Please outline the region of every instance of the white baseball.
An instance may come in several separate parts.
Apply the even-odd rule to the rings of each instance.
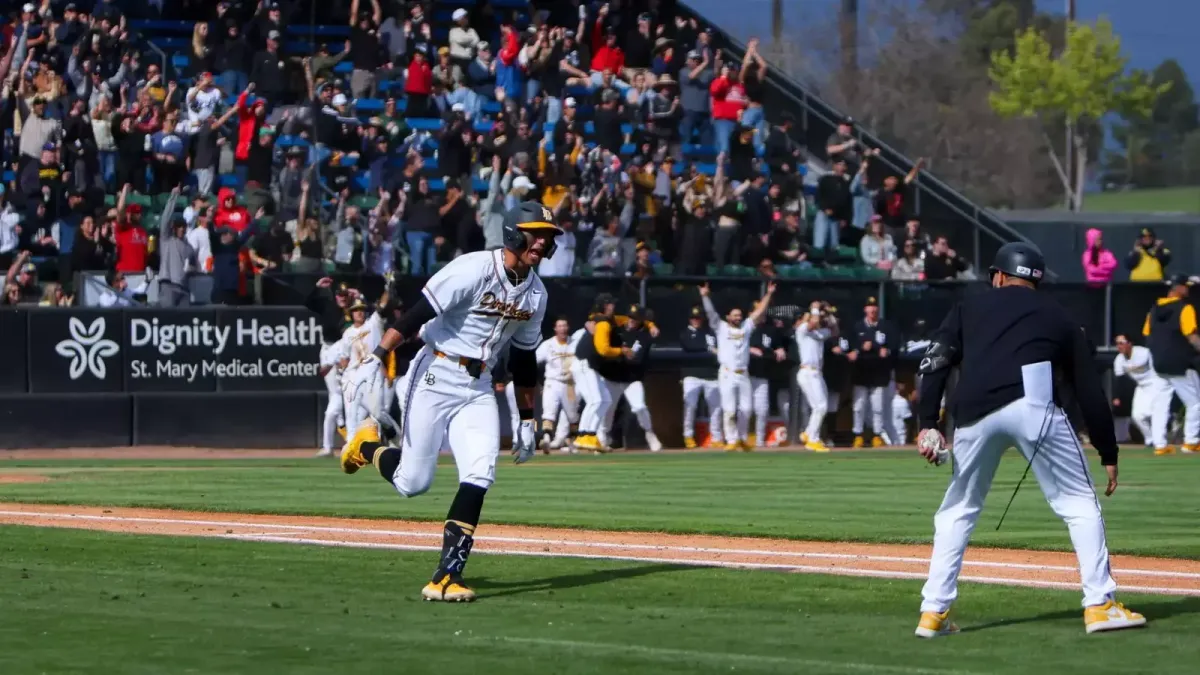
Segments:
[[[932,428],[921,432],[917,441],[918,449],[925,454],[933,454],[935,458],[932,463],[938,466],[948,461],[950,453],[946,447],[942,434]]]

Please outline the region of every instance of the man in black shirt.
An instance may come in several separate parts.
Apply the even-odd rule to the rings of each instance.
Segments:
[[[1195,309],[1188,299],[1195,280],[1185,275],[1175,275],[1168,282],[1170,289],[1167,296],[1158,300],[1146,316],[1142,332],[1151,355],[1154,370],[1166,380],[1185,408],[1183,452],[1190,453],[1200,451],[1200,382],[1195,365],[1200,351],[1200,342]]]
[[[646,403],[643,381],[647,371],[648,359],[653,340],[641,307],[633,304],[625,312],[626,321],[613,324],[619,336],[618,340],[623,358],[615,359],[612,363],[612,368],[602,373],[603,385],[607,386],[612,404],[608,408],[602,427],[609,430],[611,438],[613,418],[616,411],[615,401],[623,396],[643,431],[651,452],[659,452],[663,446],[653,431],[651,417]]]
[[[842,231],[853,218],[853,202],[850,190],[850,176],[847,172],[847,161],[839,159],[834,162],[831,173],[821,176],[818,181],[815,199],[818,210],[814,224],[813,246],[819,249],[834,248],[838,246]]]
[[[684,444],[689,450],[697,447],[694,430],[697,410],[702,394],[709,411],[709,433],[712,447],[719,447],[724,443],[716,360],[717,345],[715,333],[706,325],[703,307],[695,306],[690,313],[687,327],[681,332],[679,340],[683,352],[692,356],[687,366],[681,369],[684,408],[683,423]]]
[[[1004,451],[1014,445],[1026,458],[1053,511],[1065,521],[1079,562],[1084,593],[1084,622],[1088,633],[1142,626],[1147,619],[1116,602],[1103,521],[1084,453],[1062,407],[1061,382],[1072,389],[1108,477],[1106,496],[1116,491],[1118,451],[1110,408],[1096,371],[1088,339],[1063,306],[1035,289],[1045,274],[1044,258],[1034,246],[1017,242],[1002,246],[991,268],[991,290],[973,296],[953,308],[931,340],[920,365],[922,377],[918,414],[921,431],[917,441],[923,458],[938,465],[949,457],[939,425],[939,402],[952,368],[962,371],[949,408],[955,421],[952,478],[937,514],[929,578],[924,588],[917,636],[930,638],[956,630],[946,619],[957,594],[957,582],[965,550]]]
[[[767,446],[767,422],[770,406],[770,381],[777,378],[787,358],[786,341],[783,332],[777,329],[773,319],[765,313],[759,317],[750,338],[750,357],[748,371],[751,383],[752,407],[755,417],[755,426],[754,447],[763,448]]]
[[[957,279],[958,274],[966,270],[967,266],[965,262],[957,256],[955,251],[949,247],[948,240],[945,236],[940,236],[935,239],[930,251],[926,255],[924,262],[925,279],[929,281],[950,280]]]
[[[634,74],[628,71],[644,71],[650,69],[655,39],[651,27],[652,18],[650,14],[643,14],[638,17],[637,30],[627,36],[624,49],[626,71],[623,75],[627,78],[631,82]]]
[[[619,153],[624,141],[622,110],[618,103],[619,96],[614,92],[606,92],[600,106],[596,108],[594,115],[595,142],[602,148],[615,154]]]
[[[897,345],[899,334],[891,324],[880,319],[878,303],[874,297],[869,297],[864,307],[864,318],[853,325],[848,335],[850,350],[847,357],[852,364],[854,448],[864,447],[863,435],[866,413],[869,406],[871,414],[871,427],[873,432],[872,447],[881,447],[892,442],[887,430],[887,411],[889,407],[886,396],[893,374],[895,358],[893,351]]]
[[[253,250],[256,256],[266,263],[265,269],[278,271],[282,270],[284,263],[290,259],[294,247],[294,243],[290,234],[286,231],[285,224],[282,220],[276,218],[267,232],[260,234],[255,237]]]
[[[374,97],[375,85],[375,72],[384,61],[378,30],[383,19],[381,6],[379,0],[372,0],[372,12],[358,12],[359,0],[352,0],[350,23],[350,52],[349,57],[353,66],[350,82],[350,86],[354,99]]]

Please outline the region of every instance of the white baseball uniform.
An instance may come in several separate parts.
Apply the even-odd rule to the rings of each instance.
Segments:
[[[342,338],[349,362],[342,376],[342,387],[345,403],[345,417],[347,438],[353,438],[358,426],[370,416],[377,415],[383,402],[383,391],[372,388],[368,382],[354,376],[359,367],[367,361],[380,343],[384,330],[383,321],[377,312],[371,312],[362,326],[351,326],[345,329]]]
[[[517,349],[535,350],[541,341],[541,327],[546,308],[547,292],[540,278],[533,272],[518,284],[511,283],[504,269],[502,249],[462,254],[431,277],[422,291],[438,315],[422,328],[425,345],[414,359],[407,376],[401,459],[391,481],[402,496],[422,495],[432,485],[438,454],[447,439],[459,472],[459,481],[487,489],[493,482],[500,441],[499,412],[491,374],[498,358],[510,344]],[[470,360],[481,360],[483,367],[477,378],[466,371]]]
[[[1128,375],[1136,384],[1131,407],[1131,416],[1146,441],[1152,443],[1156,449],[1167,447],[1167,429],[1170,417],[1170,405],[1174,393],[1170,383],[1164,378],[1158,375],[1153,366],[1150,350],[1143,346],[1133,346],[1129,358],[1119,352],[1113,360],[1113,375],[1118,376]]]
[[[319,357],[319,367],[329,369],[323,379],[327,388],[328,400],[325,411],[322,438],[322,450],[328,453],[332,453],[337,428],[345,424],[344,415],[345,407],[341,382],[342,370],[340,361],[348,356],[344,341],[340,340],[322,345]]]
[[[560,447],[565,441],[570,431],[570,425],[578,423],[578,409],[575,398],[575,389],[572,371],[575,361],[574,346],[570,338],[560,342],[557,337],[551,337],[543,342],[537,349],[536,356],[538,363],[543,366],[542,415],[543,421],[555,424],[555,434],[551,443],[551,447]],[[568,421],[567,425],[558,424],[559,419],[565,414]]]
[[[894,382],[892,386],[893,391],[890,408],[892,429],[895,433],[892,437],[896,444],[903,445],[907,443],[907,426],[906,421],[912,417],[911,407],[907,399],[899,394],[894,392]]]
[[[822,372],[825,347],[824,343],[831,335],[831,331],[825,327],[811,329],[807,322],[801,321],[795,329],[795,338],[798,348],[800,364],[797,374],[797,382],[811,412],[805,430],[806,438],[811,442],[821,441],[821,429],[828,405],[828,390]]]
[[[749,422],[752,406],[751,382],[747,371],[750,357],[750,334],[754,327],[746,320],[736,327],[726,322],[717,314],[709,296],[702,296],[702,303],[709,323],[717,338],[718,381],[721,397],[721,407],[724,418],[724,438],[727,443],[743,442],[747,440]]]

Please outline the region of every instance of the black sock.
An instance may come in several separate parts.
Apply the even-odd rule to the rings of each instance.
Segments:
[[[383,479],[391,483],[401,460],[402,452],[400,448],[392,447],[383,447],[374,453],[374,460],[373,462]]]
[[[462,574],[473,545],[473,534],[478,523],[487,489],[462,482],[451,506],[444,526],[442,551],[439,565],[433,576],[433,581],[438,582],[447,574],[458,576]]]
[[[364,458],[368,463],[372,463],[377,450],[384,446],[382,443],[370,441],[365,441],[360,444],[360,451]]]

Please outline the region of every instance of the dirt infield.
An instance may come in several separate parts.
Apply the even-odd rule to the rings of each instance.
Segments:
[[[608,532],[568,529],[485,525],[480,528],[475,550],[481,554],[587,558],[869,577],[904,579],[924,579],[928,566],[928,546],[849,544],[727,537]],[[400,550],[440,550],[441,523],[206,513],[150,509],[111,508],[0,503],[0,524],[97,530],[107,532],[208,537],[246,541]],[[975,549],[969,551],[962,579],[971,582],[1057,589],[1078,589],[1078,573],[1074,554],[1015,550]],[[1126,591],[1200,597],[1200,561],[1113,556],[1114,574]]]

